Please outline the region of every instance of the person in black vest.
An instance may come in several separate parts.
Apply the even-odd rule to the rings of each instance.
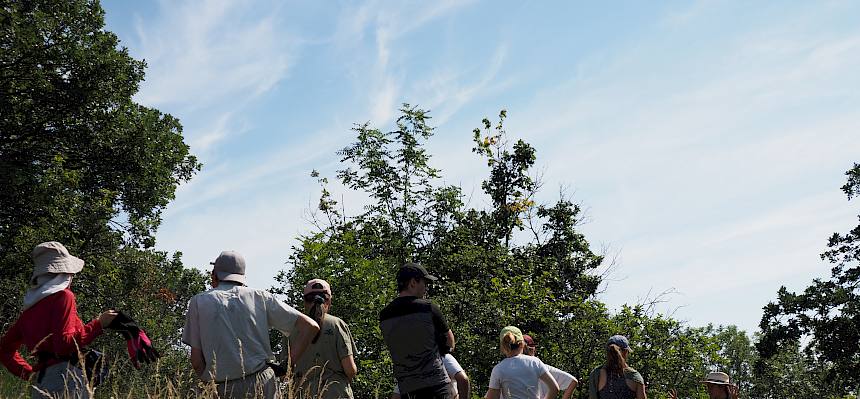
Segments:
[[[455,343],[454,336],[438,306],[425,298],[428,284],[438,279],[434,276],[430,275],[424,267],[415,263],[408,263],[400,268],[397,277],[399,295],[380,312],[380,325],[383,336],[392,358],[394,375],[403,398],[408,399],[449,399],[448,385],[450,381],[442,360],[443,355],[453,350]]]

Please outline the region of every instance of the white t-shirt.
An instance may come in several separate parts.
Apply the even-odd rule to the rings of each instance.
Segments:
[[[558,383],[560,391],[563,392],[568,388],[573,381],[578,381],[575,377],[568,373],[564,371],[549,365],[546,365],[549,371]],[[539,398],[544,398],[549,390],[547,385],[541,380],[539,382]]]
[[[455,375],[459,373],[464,371],[464,370],[455,358],[450,354],[446,354],[442,359],[445,368],[448,375],[451,380],[449,387],[450,397],[452,399],[458,398],[458,392],[457,383],[455,379]],[[399,387],[396,383],[394,389],[394,393],[400,395]]]
[[[507,358],[498,363],[492,370],[490,378],[489,388],[500,390],[502,398],[509,399],[525,399],[529,398],[542,399],[539,395],[539,377],[549,371],[548,367],[537,357],[520,354],[516,356]]]

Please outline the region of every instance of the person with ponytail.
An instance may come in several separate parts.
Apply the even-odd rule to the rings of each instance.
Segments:
[[[647,399],[644,380],[641,374],[627,364],[627,359],[631,350],[627,338],[621,335],[615,335],[609,338],[606,348],[606,363],[592,371],[589,377],[589,399]]]
[[[301,397],[327,399],[354,398],[350,383],[358,372],[354,357],[357,350],[348,325],[341,319],[330,314],[332,295],[329,283],[321,279],[312,279],[306,283],[304,290],[304,303],[306,314],[320,326],[320,330],[295,365],[295,381],[301,381],[303,391]]]
[[[500,341],[500,348],[505,358],[492,369],[488,391],[485,397],[489,399],[548,399],[555,398],[559,392],[559,386],[546,365],[538,357],[524,355],[525,343],[523,335],[520,329],[514,326],[507,326],[501,330],[499,337]],[[539,397],[540,387],[540,381],[546,385],[546,394],[544,398]]]

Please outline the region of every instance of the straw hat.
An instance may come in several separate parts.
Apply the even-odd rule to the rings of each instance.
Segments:
[[[706,384],[725,385],[733,385],[730,380],[729,376],[725,373],[721,372],[711,372],[706,377],[705,379],[700,382]]]
[[[38,277],[50,273],[59,274],[63,273],[70,274],[75,274],[81,271],[84,265],[84,261],[70,254],[66,247],[58,242],[52,241],[42,243],[36,246],[31,253],[31,257],[34,263],[34,269],[31,278],[31,282],[35,281]]]

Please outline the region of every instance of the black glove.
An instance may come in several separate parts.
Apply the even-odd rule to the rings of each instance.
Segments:
[[[271,362],[266,362],[267,366],[271,368],[274,372],[277,377],[282,377],[286,375],[287,373],[287,368],[279,364]]]
[[[125,338],[129,355],[134,367],[140,369],[139,362],[150,363],[156,361],[160,355],[152,345],[144,330],[140,328],[134,320],[123,312],[119,312],[114,319],[106,328],[117,331]]]
[[[141,330],[136,321],[126,314],[119,310],[118,313],[114,319],[105,328],[119,332],[123,337],[124,339],[128,340],[135,336],[137,336]]]

